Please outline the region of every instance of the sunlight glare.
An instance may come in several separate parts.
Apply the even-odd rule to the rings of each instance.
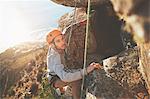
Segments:
[[[1,47],[10,47],[15,45],[21,42],[23,42],[31,40],[30,34],[28,33],[30,28],[28,24],[29,24],[27,18],[25,18],[23,14],[20,10],[21,9],[18,9],[14,7],[10,7],[3,5],[0,8],[4,9],[2,10],[0,10],[0,16],[2,17],[0,17],[2,21],[1,26],[3,28],[0,28],[0,41]]]

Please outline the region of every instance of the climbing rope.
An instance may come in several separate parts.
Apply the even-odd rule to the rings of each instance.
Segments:
[[[77,4],[76,0],[74,0],[75,4],[74,14],[73,15],[73,19],[71,25],[71,27],[69,35],[68,41],[67,45],[69,46],[72,34],[73,26],[73,22],[74,24],[76,19],[74,18],[76,18],[76,14]]]
[[[86,66],[87,56],[87,50],[88,40],[88,36],[89,32],[88,34],[89,30],[89,21],[90,7],[90,0],[88,0],[88,4],[87,17],[86,31],[85,44],[84,56],[84,60],[83,71],[83,76],[81,88],[81,97],[80,98],[82,99],[83,94],[83,90],[85,79],[85,72],[86,68],[85,70]],[[76,0],[74,1],[75,3],[75,9],[72,22],[71,25],[71,27],[68,39],[67,46],[69,46],[72,34],[73,27],[73,23],[75,23],[76,14],[77,4]],[[68,50],[66,50],[66,53],[68,53]]]
[[[65,58],[67,61],[68,53],[69,55],[68,50],[68,49],[70,42],[72,34],[73,26],[73,22],[74,24],[76,19],[74,18],[76,18],[76,14],[77,4],[76,0],[74,0],[75,4],[75,7],[73,17],[71,24],[71,28],[69,34],[67,45],[67,47],[65,51]]]
[[[84,56],[84,61],[83,72],[83,76],[81,88],[81,95],[80,99],[82,99],[83,94],[83,90],[85,79],[85,72],[86,68],[87,54],[87,49],[88,41],[89,27],[89,21],[90,7],[90,2],[92,1],[88,0],[88,5],[87,14],[87,18],[86,31],[85,43]]]

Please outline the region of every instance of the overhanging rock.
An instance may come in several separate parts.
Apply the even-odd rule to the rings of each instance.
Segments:
[[[66,6],[75,7],[75,2],[78,8],[79,7],[87,7],[88,0],[50,0],[58,4],[60,4]],[[91,0],[91,5],[97,5],[97,4],[109,1],[110,0]]]

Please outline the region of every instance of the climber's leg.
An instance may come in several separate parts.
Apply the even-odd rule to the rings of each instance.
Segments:
[[[78,81],[74,81],[70,83],[71,87],[72,87],[72,91],[73,99],[80,99],[81,90],[81,86],[82,80],[76,80]]]
[[[53,86],[56,88],[60,88],[60,89],[68,85],[68,83],[61,81],[63,80],[58,79],[54,82]]]

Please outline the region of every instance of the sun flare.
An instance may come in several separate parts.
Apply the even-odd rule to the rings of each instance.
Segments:
[[[27,18],[25,18],[23,14],[20,10],[21,9],[19,9],[12,7],[6,6],[6,5],[2,3],[1,5],[0,3],[0,9],[4,9],[2,10],[0,10],[0,21],[3,23],[0,23],[0,43],[1,47],[9,47],[17,44],[21,42],[29,41],[31,38],[30,39],[30,34],[28,33],[30,28],[28,25],[29,24],[27,20]]]

